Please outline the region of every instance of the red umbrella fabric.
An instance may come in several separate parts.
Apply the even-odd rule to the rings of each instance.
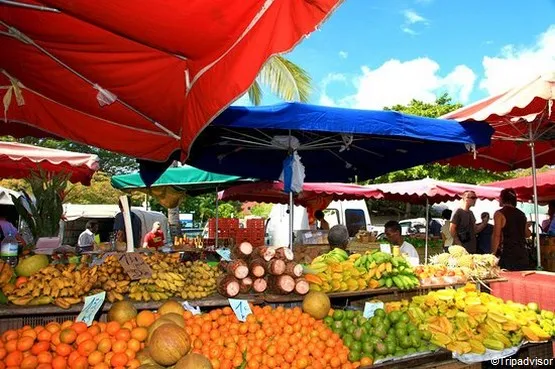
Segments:
[[[29,128],[29,132],[61,137],[143,159],[164,162],[174,151],[179,151],[183,160],[187,157],[190,144],[205,125],[248,89],[262,66],[270,56],[288,51],[313,30],[340,4],[341,0],[221,0],[199,1],[163,0],[134,0],[132,6],[125,0],[68,1],[60,0],[29,1],[24,4],[0,4],[0,92],[4,98],[4,117],[8,124],[2,125],[0,133],[21,136],[21,124]]]
[[[501,181],[493,182],[486,185],[501,188],[513,188],[517,194],[520,201],[529,201],[533,199],[533,180],[532,176],[527,176]],[[548,171],[548,172],[537,173],[537,181],[538,201],[543,202],[547,202],[555,199],[555,171]]]
[[[497,199],[502,189],[490,186],[482,186],[436,180],[434,179],[426,178],[419,180],[377,184],[365,186],[372,190],[380,192],[384,200],[409,202],[415,204],[426,204],[426,198],[431,203],[437,203],[459,199],[465,191],[474,191],[479,199]]]
[[[352,200],[370,198],[380,199],[382,195],[379,191],[375,191],[363,186],[353,184],[333,183],[304,183],[302,192],[295,196],[293,203],[306,207],[310,218],[311,223],[315,210],[324,209],[333,201],[338,200]],[[289,204],[289,194],[284,192],[284,186],[282,182],[267,182],[265,181],[240,185],[229,188],[219,193],[219,199],[226,201],[254,201],[259,202]]]
[[[555,163],[555,110],[552,105],[555,100],[555,72],[535,78],[526,84],[518,86],[498,95],[493,96],[450,113],[441,118],[461,121],[484,121],[490,124],[495,130],[490,146],[478,150],[476,158],[471,153],[445,160],[452,165],[459,165],[467,167],[479,167],[495,171],[507,171],[520,168],[531,168],[532,164],[530,142],[534,142],[535,158],[537,167]]]
[[[93,175],[99,168],[99,158],[95,155],[78,153],[67,151],[34,146],[12,142],[0,142],[0,178],[24,178],[29,176],[33,171],[37,172],[41,169],[47,172],[54,173],[67,173],[71,174],[70,181],[74,183],[80,182],[85,185],[89,185]]]

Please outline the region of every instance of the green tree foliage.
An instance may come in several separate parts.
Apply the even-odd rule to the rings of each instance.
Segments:
[[[261,217],[266,218],[268,217],[272,209],[273,205],[271,204],[262,203],[258,203],[252,207],[250,211],[252,215]]]

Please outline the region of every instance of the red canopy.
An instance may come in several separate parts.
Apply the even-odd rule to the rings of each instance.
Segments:
[[[446,160],[450,165],[461,165],[467,167],[480,167],[496,171],[506,171],[521,168],[532,168],[530,142],[534,142],[536,167],[555,163],[555,149],[554,132],[555,110],[552,105],[555,100],[555,73],[550,75],[540,76],[527,83],[457,110],[442,117],[446,119],[454,119],[460,121],[486,121],[495,129],[491,145],[479,150],[475,159],[472,153]]]
[[[442,181],[428,178],[419,180],[377,184],[366,186],[371,190],[380,192],[383,199],[393,201],[401,201],[425,204],[427,198],[429,203],[437,203],[459,199],[464,191],[474,191],[479,199],[498,199],[501,188],[482,186]]]
[[[494,182],[487,184],[487,186],[490,186],[502,188],[514,188],[520,201],[529,201],[533,199],[533,180],[532,176],[527,176],[507,180]],[[539,201],[546,202],[555,199],[555,171],[549,171],[547,172],[537,173],[537,188]]]
[[[0,178],[25,178],[33,171],[37,171],[40,169],[53,173],[71,173],[70,181],[74,183],[80,182],[89,186],[92,175],[99,169],[98,156],[89,154],[85,154],[34,146],[12,142],[0,142]]]
[[[361,186],[353,184],[333,183],[304,183],[302,192],[294,197],[294,204],[306,207],[310,216],[318,209],[325,209],[332,201],[339,200],[352,200],[368,198],[381,198],[382,194],[365,186]],[[220,192],[219,199],[226,201],[254,201],[259,202],[289,204],[289,194],[284,192],[283,182],[256,182],[235,186]]]
[[[181,150],[181,159],[185,159],[191,143],[202,128],[233,101],[248,89],[265,61],[272,55],[288,51],[327,17],[341,0],[222,0],[198,1],[166,0],[134,0],[131,5],[128,0],[65,1],[61,0],[29,0],[22,4],[0,5],[0,93],[7,100],[5,115],[8,124],[0,125],[0,134],[25,135],[53,135],[132,156],[157,161],[165,161],[175,150]]]

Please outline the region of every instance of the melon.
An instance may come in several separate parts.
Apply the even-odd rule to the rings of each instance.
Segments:
[[[19,276],[29,277],[37,272],[41,269],[49,265],[49,258],[45,255],[34,255],[21,260],[15,268],[15,273]]]
[[[165,369],[165,367],[154,363],[155,364],[144,364],[138,367],[138,369]]]
[[[173,365],[189,352],[191,348],[190,338],[185,329],[173,324],[165,324],[154,331],[148,343],[149,351],[151,358],[157,363],[161,365],[168,366]]]
[[[182,315],[185,311],[185,310],[182,305],[178,302],[174,300],[169,300],[165,302],[158,308],[158,312],[160,315],[164,315],[170,313],[176,313]]]
[[[321,292],[317,291],[311,291],[304,297],[302,305],[303,311],[311,316],[316,319],[321,319],[325,318],[328,314],[331,307],[331,303],[329,298],[326,293]]]
[[[160,318],[160,320],[163,320],[171,322],[183,328],[185,328],[185,320],[183,316],[183,315],[176,313],[167,313]]]
[[[126,300],[118,301],[113,303],[107,315],[108,321],[116,321],[121,324],[122,324],[133,319],[137,316],[137,311],[134,305],[130,302]]]
[[[194,353],[190,353],[178,361],[174,367],[174,369],[214,369],[209,359],[204,356],[200,354]]]
[[[154,332],[159,328],[164,325],[168,325],[168,324],[172,325],[176,325],[172,320],[159,318],[152,324],[148,327],[148,336],[146,342],[148,343],[150,340]]]

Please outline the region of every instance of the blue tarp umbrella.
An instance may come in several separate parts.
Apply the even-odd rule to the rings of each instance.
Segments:
[[[386,173],[455,156],[489,144],[493,129],[486,123],[467,123],[413,116],[391,111],[373,111],[338,108],[295,103],[285,103],[274,106],[256,107],[230,106],[208,126],[197,138],[192,146],[188,162],[196,167],[215,172],[271,180],[292,178],[284,169],[293,167],[293,172],[297,172],[295,165],[297,156],[305,167],[304,180],[310,182],[338,181],[343,182],[373,178]]]

